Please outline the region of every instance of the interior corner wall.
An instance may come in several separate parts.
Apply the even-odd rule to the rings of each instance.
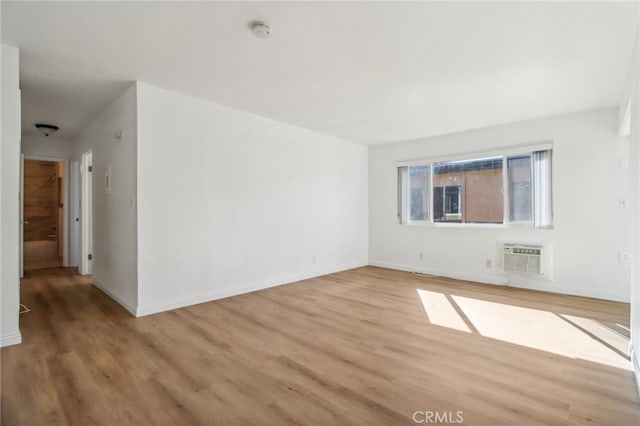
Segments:
[[[5,346],[22,342],[19,327],[20,282],[19,275],[19,207],[18,196],[20,189],[20,131],[21,125],[19,75],[19,49],[2,44],[1,49],[1,84],[2,102],[1,118],[2,124],[0,153],[1,169],[1,209],[0,228],[1,240],[0,255],[1,301],[0,346]]]
[[[405,270],[421,270],[426,273],[495,284],[505,284],[547,291],[629,302],[630,263],[620,262],[620,251],[630,251],[629,209],[619,206],[620,200],[629,197],[629,169],[621,166],[628,157],[629,146],[626,138],[617,136],[618,110],[607,109],[497,126],[391,145],[372,147],[369,154],[370,264]],[[493,150],[505,147],[539,143],[550,140],[553,144],[553,229],[547,230],[518,227],[443,224],[415,226],[397,224],[397,162],[401,161]],[[501,270],[501,246],[505,243],[543,244],[550,249],[551,281],[507,277]],[[486,260],[492,260],[492,267],[486,267]]]
[[[92,150],[93,166],[93,234],[92,279],[93,284],[111,296],[134,315],[137,307],[137,223],[137,146],[136,85],[132,84],[124,93],[102,112],[79,134],[74,147],[74,158],[80,160],[84,152]],[[111,190],[105,190],[105,174],[110,166]],[[116,132],[121,132],[121,138],[116,137]]]
[[[629,203],[631,211],[630,235],[632,236],[631,305],[631,360],[634,367],[637,387],[640,394],[640,81],[640,40],[637,32],[635,44],[632,52],[626,85],[620,109],[625,110],[629,99],[631,100],[630,129],[629,141],[630,147],[630,165],[631,175],[630,180],[631,186]]]
[[[242,293],[367,264],[367,155],[367,147],[338,139],[145,84],[138,83],[138,226],[139,316]]]

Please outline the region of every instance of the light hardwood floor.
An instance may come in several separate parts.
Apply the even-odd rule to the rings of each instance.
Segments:
[[[640,425],[640,406],[624,345],[629,321],[628,305],[617,303],[425,277],[370,266],[275,288],[136,319],[82,277],[67,268],[28,271],[22,285],[22,301],[33,310],[20,318],[24,344],[1,350],[2,425],[210,425],[243,424],[270,425],[299,424],[411,425],[424,419],[426,410],[456,421],[459,410],[467,425]]]

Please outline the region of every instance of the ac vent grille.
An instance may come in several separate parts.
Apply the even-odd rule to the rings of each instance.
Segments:
[[[529,274],[542,274],[542,261],[543,247],[523,244],[505,244],[503,247],[503,268],[505,272],[515,272]]]

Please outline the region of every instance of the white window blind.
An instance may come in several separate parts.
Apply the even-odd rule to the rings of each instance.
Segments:
[[[532,153],[533,187],[533,224],[535,228],[543,228],[551,226],[552,222],[551,175],[551,150],[537,151]]]

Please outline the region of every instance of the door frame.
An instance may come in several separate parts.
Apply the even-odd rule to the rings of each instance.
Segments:
[[[79,273],[83,275],[88,275],[92,274],[92,259],[89,259],[89,254],[93,255],[93,174],[88,167],[93,167],[92,150],[89,150],[81,154],[80,169],[80,236],[80,256]]]
[[[20,190],[19,195],[19,240],[19,275],[21,279],[24,277],[24,164],[25,156],[21,151],[20,156],[20,182],[19,186]]]
[[[69,218],[70,195],[69,186],[69,174],[70,170],[69,165],[69,159],[61,157],[34,155],[23,155],[21,166],[21,174],[23,174],[25,160],[47,161],[54,162],[59,162],[63,163],[64,173],[64,178],[62,187],[63,217],[63,221],[64,225],[63,230],[63,267],[69,267],[71,262],[70,255],[70,249],[71,241],[69,231],[71,225]],[[20,256],[21,276],[23,276],[24,246],[20,252]],[[21,213],[20,222],[24,228],[23,198],[21,201],[20,215]],[[21,190],[24,198],[24,179],[23,179]],[[21,240],[23,245],[24,236],[22,231]]]
[[[80,266],[81,231],[80,230],[80,161],[71,159],[69,166],[70,170],[69,181],[69,185],[71,197],[70,204],[70,233],[69,237],[71,241],[69,254],[70,258],[70,265],[76,267]]]

